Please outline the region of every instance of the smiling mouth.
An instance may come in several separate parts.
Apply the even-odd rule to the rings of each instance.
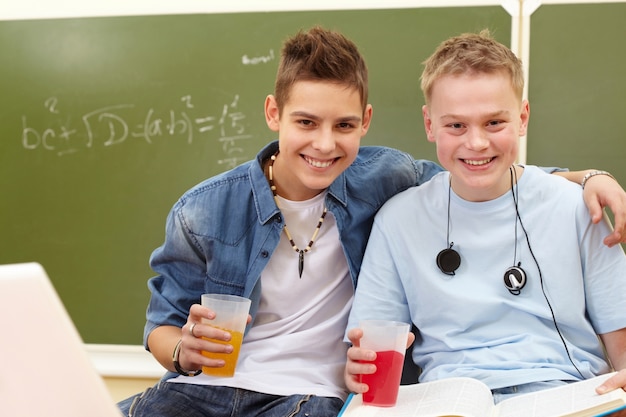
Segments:
[[[478,166],[484,165],[492,161],[495,158],[486,158],[488,159],[476,160],[470,160],[464,159],[463,162],[469,165]]]
[[[335,159],[327,160],[318,160],[310,158],[311,157],[304,156],[305,161],[310,165],[316,168],[326,168],[332,165],[335,161]]]

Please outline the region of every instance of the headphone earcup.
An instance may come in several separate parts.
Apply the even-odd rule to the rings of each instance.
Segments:
[[[505,272],[504,277],[504,283],[506,287],[511,293],[515,295],[519,295],[521,290],[526,284],[526,273],[521,267],[517,266],[512,266]]]
[[[441,271],[445,274],[450,275],[455,275],[455,271],[459,268],[461,261],[460,254],[451,248],[447,248],[439,252],[437,256],[436,261],[437,265]]]

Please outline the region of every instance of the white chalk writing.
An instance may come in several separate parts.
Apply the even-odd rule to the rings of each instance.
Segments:
[[[275,58],[273,49],[270,49],[267,55],[258,56],[254,57],[248,57],[248,55],[243,55],[242,60],[243,65],[255,65],[267,63],[273,61]]]
[[[23,148],[31,151],[39,149],[55,153],[60,156],[77,153],[84,149],[118,146],[133,140],[140,139],[148,145],[152,145],[162,138],[182,139],[185,144],[192,144],[196,140],[212,140],[221,147],[224,157],[217,160],[218,164],[231,168],[249,159],[240,143],[253,137],[247,133],[245,122],[246,115],[238,110],[239,96],[235,95],[230,103],[223,104],[219,110],[211,114],[198,114],[191,95],[185,95],[180,99],[184,107],[161,110],[150,108],[146,110],[142,120],[137,121],[137,106],[133,104],[119,104],[98,108],[83,114],[76,123],[69,122],[76,119],[63,114],[61,102],[57,97],[51,97],[45,100],[44,105],[48,112],[56,117],[52,126],[41,129],[34,128],[26,115],[22,115],[22,135],[21,140]]]

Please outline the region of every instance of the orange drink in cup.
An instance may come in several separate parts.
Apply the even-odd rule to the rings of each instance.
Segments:
[[[232,353],[216,353],[203,351],[202,355],[215,359],[223,359],[226,363],[224,367],[202,367],[203,374],[222,377],[232,377],[234,374],[247,321],[251,300],[246,298],[232,295],[222,294],[203,294],[201,298],[201,304],[215,312],[216,317],[213,320],[203,319],[203,323],[226,331],[231,334],[231,340],[227,342],[203,337],[203,339],[222,344],[231,344],[234,349]]]

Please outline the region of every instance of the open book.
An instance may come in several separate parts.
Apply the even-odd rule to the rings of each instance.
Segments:
[[[508,399],[494,405],[490,389],[480,381],[470,378],[450,378],[437,381],[401,386],[396,406],[387,408],[364,405],[360,394],[350,396],[339,416],[344,417],[495,417],[574,417],[608,416],[612,412],[626,406],[626,392],[621,388],[602,395],[597,395],[594,389],[613,374],[606,374],[594,378],[533,393],[523,394]]]

